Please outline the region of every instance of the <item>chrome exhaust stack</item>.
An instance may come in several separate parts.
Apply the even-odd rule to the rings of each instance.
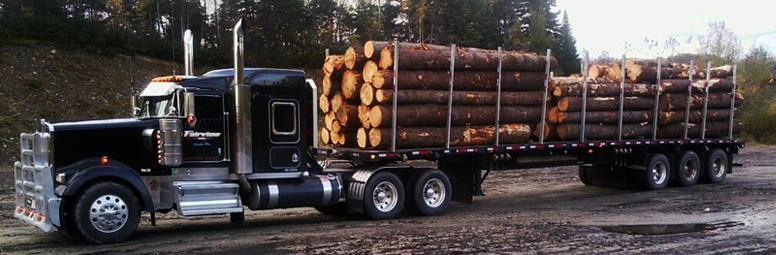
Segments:
[[[234,63],[234,78],[232,86],[234,97],[235,113],[234,111],[235,119],[234,154],[233,158],[234,162],[234,170],[236,174],[249,174],[253,172],[252,157],[252,131],[251,108],[250,86],[244,85],[244,38],[243,21],[241,18],[236,24],[233,31]]]
[[[184,46],[184,55],[185,71],[185,75],[188,76],[192,76],[193,74],[193,36],[191,30],[187,29],[184,34],[183,38]]]

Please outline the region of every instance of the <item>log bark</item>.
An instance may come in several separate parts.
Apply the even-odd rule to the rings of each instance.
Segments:
[[[450,77],[448,72],[441,72],[417,70],[419,71],[398,71],[399,90],[408,89],[441,90],[448,90]],[[493,71],[462,71],[460,72],[455,72],[454,83],[454,90],[469,91],[497,91],[497,85],[498,73]],[[545,76],[543,72],[502,72],[502,91],[539,91],[544,89],[544,80]],[[393,88],[393,79],[392,72],[388,71],[381,71],[375,73],[371,79],[372,85],[376,88],[388,89]]]
[[[726,78],[732,76],[733,72],[733,68],[729,65],[724,65],[726,66],[714,67],[716,68],[711,68],[710,73],[711,78]]]
[[[445,146],[446,136],[446,128],[436,127],[398,127],[396,137],[396,148],[428,148],[441,147]],[[470,126],[468,127],[452,127],[450,131],[450,146],[452,147],[495,144],[495,126]],[[499,131],[501,144],[516,144],[526,142],[530,137],[532,133],[530,125],[524,124],[506,124],[500,126]],[[374,128],[370,130],[368,135],[371,147],[378,149],[390,148],[391,144],[391,139],[390,128]]]
[[[430,90],[400,90],[398,92],[398,104],[431,104],[448,105],[448,91]],[[453,105],[475,105],[480,106],[495,105],[497,102],[498,92],[476,91],[453,91]],[[543,92],[538,91],[532,92],[502,92],[501,97],[501,106],[535,106],[542,105],[543,99]],[[383,89],[378,89],[374,94],[375,104],[392,104],[394,91],[393,90]]]
[[[658,124],[662,125],[678,123],[684,123],[686,110],[679,110],[676,111],[659,112],[659,119]],[[730,109],[709,109],[707,112],[707,121],[724,121],[729,120],[730,116]],[[701,123],[703,119],[703,114],[702,110],[691,110],[690,114],[689,123]]]
[[[327,96],[329,96],[333,93],[337,92],[341,90],[341,84],[342,80],[340,79],[332,79],[332,78],[329,74],[325,74],[325,75],[322,82],[322,93]]]
[[[619,96],[620,90],[620,84],[610,84],[588,84],[587,95],[593,97],[608,97]],[[582,83],[581,79],[579,83],[571,83],[555,84],[553,95],[557,97],[582,96]],[[650,84],[625,84],[624,89],[624,94],[626,97],[633,96],[639,96],[643,97],[652,96],[654,97],[656,92],[654,86]]]
[[[367,129],[371,128],[371,125],[369,121],[369,115],[370,107],[362,104],[358,106],[358,117],[362,127]]]
[[[619,110],[619,97],[588,97],[586,105],[588,111],[606,111]],[[623,101],[624,103],[623,110],[646,110],[654,108],[654,96],[652,97],[625,97]],[[564,112],[571,111],[582,111],[582,97],[563,97],[557,100],[557,106],[559,110]]]
[[[322,94],[321,95],[319,98],[319,107],[324,114],[330,111],[331,110],[330,106],[330,102],[328,97],[326,95]]]
[[[356,133],[357,146],[360,148],[366,148],[371,145],[369,145],[368,128],[364,128],[362,127],[361,129],[360,127]]]
[[[398,105],[397,125],[406,127],[427,126],[443,127],[447,125],[447,117],[448,111],[446,106],[436,105]],[[495,107],[491,106],[454,106],[452,111],[451,122],[451,126],[478,125],[491,125],[495,123]],[[541,122],[541,107],[506,106],[501,108],[500,123],[537,123]],[[373,107],[369,113],[369,121],[372,127],[386,127],[391,126],[392,120],[392,107],[381,105]]]
[[[368,60],[364,54],[364,49],[359,47],[358,48],[354,47],[349,47],[346,51],[344,57],[344,61],[345,67],[349,70],[361,70],[365,64]]]
[[[342,88],[342,96],[347,99],[353,99],[357,98],[359,92],[361,87],[364,83],[361,73],[353,70],[348,70],[343,74],[342,83],[341,90]]]
[[[432,45],[419,43],[401,43],[399,47],[399,65],[400,70],[450,70],[450,46]],[[499,62],[497,51],[482,49],[461,47],[457,47],[456,51],[455,70],[496,70]],[[506,51],[501,53],[503,58],[502,65],[502,71],[544,71],[546,64],[546,57],[534,53]],[[393,44],[389,42],[387,46],[382,48],[378,65],[383,70],[387,70],[393,67]],[[558,67],[557,60],[553,57],[551,60],[551,71]]]
[[[687,104],[687,94],[681,93],[667,93],[662,95],[661,93],[659,107],[660,111],[667,111],[686,110]],[[708,109],[729,109],[733,93],[715,92],[713,93],[709,93],[708,105]],[[699,94],[693,94],[690,108],[694,110],[702,110],[704,104],[705,94]],[[736,92],[736,99],[735,106],[737,107],[741,105],[744,99],[742,95]]]
[[[586,123],[618,123],[618,119],[619,111],[590,111],[586,113]],[[649,122],[653,121],[653,111],[649,110],[643,111],[623,111],[623,123],[634,123]],[[558,115],[554,118],[557,121],[553,123],[580,123],[582,119],[582,112],[557,112]]]
[[[617,139],[618,134],[617,130],[618,126],[609,124],[586,124],[585,139],[588,140],[608,140]],[[640,137],[651,136],[652,134],[652,124],[623,124],[622,139],[632,139]],[[562,123],[557,125],[556,131],[560,139],[565,140],[575,140],[580,138],[581,130],[581,125],[574,123]]]
[[[347,68],[344,65],[344,55],[329,55],[326,59],[323,66],[323,70],[325,74],[329,74],[333,78],[340,78],[344,72]]]
[[[357,127],[361,126],[359,119],[358,106],[352,105],[348,105],[341,107],[336,113],[336,117],[339,122],[342,126]]]
[[[728,136],[729,128],[729,122],[725,121],[711,121],[706,123],[706,138],[722,138]],[[658,138],[683,138],[684,130],[684,123],[675,123],[677,124],[662,125],[658,127]],[[690,123],[688,126],[688,138],[701,138],[701,123]],[[734,135],[740,134],[742,127],[741,123],[735,122],[733,130]]]
[[[365,105],[370,106],[374,103],[375,103],[375,88],[368,83],[364,83],[366,84],[363,84],[360,90],[359,97],[361,101],[361,103]]]

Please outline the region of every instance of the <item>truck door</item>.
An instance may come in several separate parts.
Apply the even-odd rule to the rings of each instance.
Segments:
[[[185,163],[208,162],[220,162],[224,160],[226,154],[225,143],[226,139],[224,111],[224,106],[223,95],[219,92],[197,92],[195,96],[195,103],[196,107],[195,112],[196,121],[194,126],[188,125],[184,125],[183,140],[183,159]]]

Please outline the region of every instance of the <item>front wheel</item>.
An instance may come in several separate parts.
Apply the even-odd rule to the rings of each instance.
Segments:
[[[101,244],[120,242],[126,240],[136,229],[139,223],[140,217],[139,201],[132,191],[125,186],[114,182],[99,182],[87,188],[77,196],[73,214],[71,216],[75,226],[80,235],[90,242]]]
[[[403,184],[399,178],[394,174],[390,172],[378,172],[369,179],[366,185],[364,195],[364,212],[368,218],[377,220],[386,219],[390,219],[398,217],[401,212],[404,202],[405,196]]]
[[[443,213],[449,205],[452,194],[450,179],[442,172],[438,170],[419,170],[413,174],[408,183],[406,208],[410,211],[417,214],[425,216],[438,215]]]

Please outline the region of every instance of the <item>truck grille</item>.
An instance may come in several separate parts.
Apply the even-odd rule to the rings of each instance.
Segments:
[[[43,132],[37,132],[30,134],[22,134],[20,139],[21,143],[21,161],[14,162],[15,198],[16,206],[14,212],[14,217],[36,226],[47,232],[51,230],[52,220],[58,222],[59,217],[58,212],[59,200],[54,193],[54,181],[52,167],[49,161],[50,152],[50,134]]]

